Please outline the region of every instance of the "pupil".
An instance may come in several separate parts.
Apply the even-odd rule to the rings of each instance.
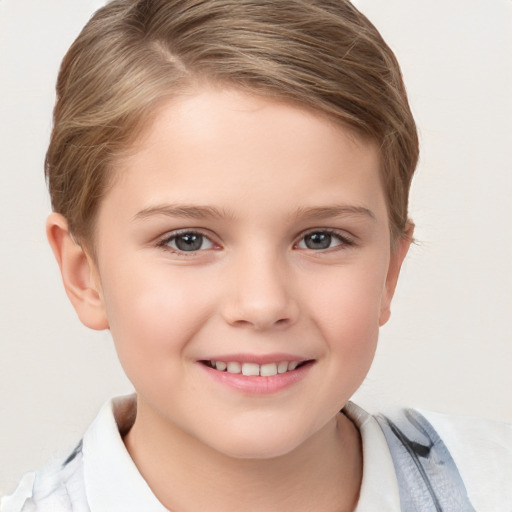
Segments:
[[[314,233],[306,236],[305,241],[306,246],[310,249],[326,249],[330,247],[332,238],[330,234],[326,233]]]
[[[175,239],[176,246],[179,250],[184,251],[193,251],[198,250],[202,247],[203,238],[201,234],[195,234],[187,234],[181,235]]]

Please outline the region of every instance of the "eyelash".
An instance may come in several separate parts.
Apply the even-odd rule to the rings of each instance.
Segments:
[[[328,235],[334,238],[338,239],[339,243],[333,247],[331,247],[324,249],[320,249],[316,250],[307,248],[303,248],[315,252],[325,252],[334,249],[338,248],[340,250],[346,249],[355,245],[355,239],[351,236],[345,232],[341,232],[338,230],[326,228],[317,228],[309,230],[301,235],[299,241],[294,244],[294,247],[299,245],[299,243],[303,242],[307,237],[311,235],[318,234]]]
[[[157,247],[158,247],[176,254],[187,257],[193,256],[205,249],[194,250],[190,251],[181,250],[178,248],[174,248],[169,245],[173,240],[175,240],[181,236],[190,235],[194,235],[202,237],[203,242],[205,240],[209,241],[212,246],[216,245],[212,238],[203,232],[199,230],[182,229],[184,230],[175,231],[165,237],[157,242]]]
[[[355,245],[355,240],[350,236],[337,230],[324,228],[322,229],[318,228],[309,230],[301,235],[297,242],[292,247],[307,250],[314,252],[325,252],[338,247],[340,251]],[[194,256],[201,252],[213,248],[202,249],[187,251],[171,247],[169,244],[181,236],[188,235],[194,235],[202,237],[203,243],[206,239],[212,246],[216,245],[210,236],[199,230],[189,230],[186,229],[173,232],[157,242],[156,246],[179,255],[187,257]],[[306,247],[298,247],[307,237],[316,234],[328,235],[336,239],[340,242],[333,247],[329,247],[324,249],[313,249]]]

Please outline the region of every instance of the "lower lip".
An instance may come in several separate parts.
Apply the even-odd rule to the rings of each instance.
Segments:
[[[246,376],[240,373],[230,373],[226,371],[220,371],[209,367],[201,363],[199,363],[212,379],[224,385],[244,393],[258,395],[266,395],[276,393],[289,387],[301,381],[309,371],[313,364],[313,360],[291,371],[284,373],[266,377],[256,376]]]

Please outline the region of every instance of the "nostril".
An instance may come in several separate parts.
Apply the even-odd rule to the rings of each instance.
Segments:
[[[222,310],[222,314],[225,319],[230,325],[240,327],[250,327],[259,330],[263,330],[277,327],[281,329],[292,325],[296,320],[298,316],[298,305],[291,297],[279,290],[268,290],[265,288],[260,289],[253,284],[253,287],[247,286],[241,286],[236,289],[232,297],[228,296]]]

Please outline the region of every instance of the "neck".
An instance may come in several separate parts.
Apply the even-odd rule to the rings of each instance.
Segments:
[[[164,421],[146,421],[144,407],[139,404],[136,421],[125,439],[126,446],[137,467],[157,498],[170,510],[182,512],[201,510],[212,512],[229,512],[242,509],[251,512],[296,512],[316,510],[320,512],[354,511],[358,498],[362,475],[362,458],[359,432],[347,417],[341,413],[327,425],[290,453],[278,457],[261,459],[241,459],[228,456],[215,450]]]

